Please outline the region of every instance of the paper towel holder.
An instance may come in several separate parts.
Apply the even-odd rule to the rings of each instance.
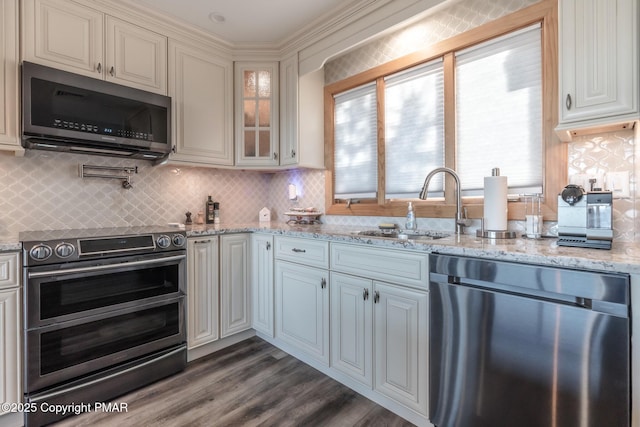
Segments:
[[[481,220],[481,228],[476,231],[476,236],[481,238],[496,239],[512,239],[516,238],[516,232],[507,230],[484,230],[484,216]],[[500,170],[498,167],[494,167],[491,172],[492,177],[500,176]]]

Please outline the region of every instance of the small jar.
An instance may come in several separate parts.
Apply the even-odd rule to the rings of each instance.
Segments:
[[[203,211],[199,211],[197,214],[195,221],[196,224],[204,224],[205,220]]]

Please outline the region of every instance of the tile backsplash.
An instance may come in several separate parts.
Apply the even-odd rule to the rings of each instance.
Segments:
[[[29,150],[24,157],[14,157],[6,154],[0,155],[0,174],[2,182],[0,186],[0,235],[13,234],[25,230],[39,230],[147,225],[185,221],[185,212],[191,211],[194,220],[198,211],[203,211],[208,194],[221,203],[221,221],[256,221],[259,208],[269,204],[269,194],[271,175],[249,172],[183,167],[177,168],[170,165],[155,167],[148,162],[113,158]],[[132,189],[124,189],[119,180],[96,178],[80,178],[78,170],[81,164],[108,166],[138,166],[138,173],[131,176]]]

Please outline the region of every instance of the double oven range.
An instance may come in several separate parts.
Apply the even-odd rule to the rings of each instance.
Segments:
[[[25,403],[30,412],[25,412],[25,426],[38,426],[55,421],[63,416],[48,409],[59,405],[81,405],[88,409],[96,402],[105,401],[180,371],[186,367],[185,289],[186,283],[186,232],[170,228],[148,227],[96,229],[20,233],[23,246],[24,349],[23,356]]]

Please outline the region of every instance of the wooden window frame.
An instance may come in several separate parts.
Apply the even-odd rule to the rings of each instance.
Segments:
[[[554,131],[558,116],[558,51],[557,47],[558,9],[557,0],[542,0],[540,2],[421,50],[394,60],[340,81],[325,86],[324,94],[325,122],[325,197],[326,215],[403,217],[406,213],[407,200],[412,200],[418,217],[455,217],[455,197],[451,177],[447,175],[444,199],[425,200],[413,199],[387,200],[384,193],[385,173],[384,104],[378,101],[378,193],[376,199],[364,199],[354,203],[334,199],[334,95],[376,80],[378,100],[384,101],[384,77],[411,67],[440,58],[444,59],[445,157],[445,166],[455,169],[455,134],[456,124],[454,75],[455,71],[455,52],[536,23],[540,23],[542,39],[543,141],[543,216],[545,220],[557,220],[557,196],[567,181],[567,147],[559,139]],[[483,197],[464,197],[463,202],[469,218],[481,218],[483,214]],[[509,202],[509,220],[524,220],[524,202]],[[424,170],[424,176],[430,171]]]

